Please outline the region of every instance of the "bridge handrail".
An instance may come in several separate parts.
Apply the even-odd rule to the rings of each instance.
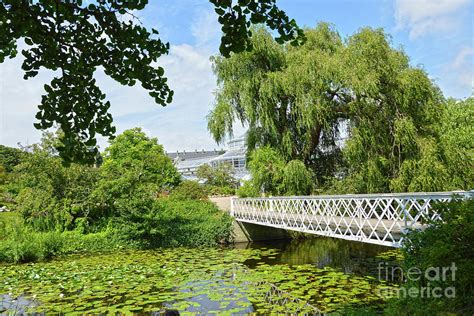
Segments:
[[[474,190],[470,191],[430,192],[400,193],[367,194],[328,195],[316,196],[288,196],[249,198],[232,198],[230,215],[239,221],[280,228],[340,238],[367,242],[390,246],[400,247],[404,238],[404,234],[411,229],[421,229],[431,220],[442,220],[441,216],[432,206],[433,202],[447,202],[456,197],[467,199],[474,199]]]
[[[474,189],[469,191],[460,191],[438,192],[423,192],[401,193],[383,193],[361,194],[354,194],[332,195],[319,195],[297,196],[280,196],[258,197],[240,198],[236,197],[232,198],[244,201],[247,200],[271,200],[294,199],[354,199],[365,198],[363,199],[372,198],[408,198],[429,198],[433,199],[440,198],[451,197],[455,195],[463,196],[469,198],[474,198]]]

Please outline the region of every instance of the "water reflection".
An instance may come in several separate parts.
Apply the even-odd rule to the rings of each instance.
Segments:
[[[29,299],[22,295],[18,297],[13,297],[7,294],[3,294],[5,295],[0,295],[0,316],[4,313],[8,312],[8,315],[12,314],[17,314],[21,315],[25,314],[28,309],[31,308],[37,307],[39,304],[33,300]]]
[[[245,244],[237,245],[237,247],[253,248],[261,249],[270,248],[278,249],[279,253],[273,257],[262,258],[266,264],[281,264],[294,265],[311,264],[321,268],[328,266],[333,268],[340,269],[346,273],[352,273],[364,275],[368,274],[373,274],[374,270],[375,256],[380,253],[393,249],[393,248],[364,243],[325,237],[292,240],[285,240],[261,242],[253,242]],[[246,260],[245,264],[251,268],[263,260]]]

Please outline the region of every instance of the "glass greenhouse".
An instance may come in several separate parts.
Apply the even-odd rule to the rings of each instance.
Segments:
[[[168,153],[168,154],[173,160],[179,172],[180,172],[184,179],[193,180],[197,180],[196,172],[199,167],[204,164],[208,164],[212,166],[216,166],[221,163],[230,163],[235,169],[235,177],[240,180],[247,180],[249,177],[249,173],[246,167],[246,153],[247,151],[245,141],[245,134],[241,136],[233,139],[228,142],[228,150],[198,151],[190,152],[182,151],[184,152]]]

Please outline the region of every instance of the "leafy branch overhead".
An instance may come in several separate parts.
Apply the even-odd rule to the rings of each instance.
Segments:
[[[17,41],[22,39],[28,47],[21,51],[25,59],[22,66],[25,80],[36,76],[41,68],[55,71],[55,78],[44,87],[46,92],[38,108],[36,128],[47,129],[55,125],[64,132],[58,152],[66,162],[77,161],[91,163],[97,157],[96,134],[111,138],[115,132],[112,116],[109,112],[110,103],[97,85],[93,73],[101,66],[106,74],[121,84],[132,86],[139,82],[149,93],[156,103],[164,106],[172,101],[173,92],[169,86],[162,67],[156,65],[158,57],[169,52],[169,44],[161,41],[155,28],[149,30],[139,23],[135,23],[136,18],[134,12],[144,9],[149,1],[145,0],[130,1],[98,0],[90,4],[79,0],[62,1],[58,0],[5,0],[0,2],[0,62],[18,55]],[[212,1],[218,14],[223,33],[220,49],[224,56],[250,48],[250,23],[263,23],[279,32],[278,41],[293,40],[303,32],[276,5],[274,0],[240,1],[233,6],[231,1]]]
[[[231,52],[240,52],[252,49],[251,37],[252,33],[250,28],[252,24],[265,24],[270,28],[278,31],[279,36],[274,39],[279,43],[290,41],[292,45],[297,45],[303,43],[305,38],[303,30],[299,28],[294,19],[290,20],[284,11],[280,10],[276,5],[275,0],[238,0],[234,5],[232,0],[210,0],[215,6],[215,11],[219,16],[218,20],[222,25],[223,35],[221,39],[220,52],[224,57],[229,57]]]

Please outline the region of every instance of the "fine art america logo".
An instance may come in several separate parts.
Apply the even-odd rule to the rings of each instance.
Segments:
[[[380,262],[378,268],[378,277],[379,281],[384,280],[391,282],[406,282],[407,286],[396,288],[384,288],[379,290],[381,295],[401,297],[439,298],[443,297],[450,298],[454,298],[456,295],[454,286],[446,286],[446,285],[455,281],[457,268],[454,262],[449,267],[430,267],[424,270],[417,267],[412,267],[405,271],[400,267],[396,266],[391,266],[384,262]],[[410,283],[419,282],[421,279],[423,286],[409,286]]]

